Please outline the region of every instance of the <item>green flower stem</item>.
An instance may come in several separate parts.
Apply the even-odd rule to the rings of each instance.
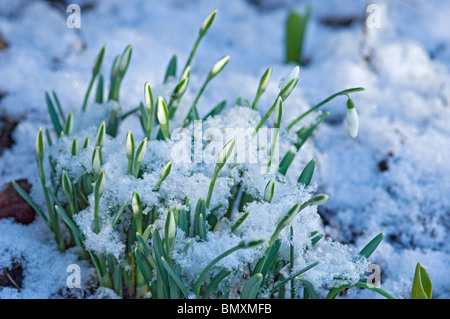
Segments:
[[[347,95],[351,93],[362,91],[365,89],[361,87],[359,88],[354,88],[341,91],[330,96],[319,103],[302,114],[297,118],[290,124],[287,126],[286,130],[289,131],[292,127],[309,114],[313,112],[323,105],[327,103],[337,97],[343,95]]]
[[[280,93],[277,97],[277,98],[274,103],[265,115],[258,124],[254,131],[253,131],[252,135],[253,137],[257,134],[259,130],[264,124],[268,119],[275,109],[277,104],[278,98],[280,97]]]
[[[99,217],[99,208],[100,198],[96,197],[95,199],[94,214],[94,225],[95,229],[94,229],[96,234],[98,234],[100,232]]]
[[[271,169],[272,162],[275,148],[276,144],[277,137],[279,132],[279,129],[275,129],[275,131],[274,131],[271,143],[271,147],[268,164],[266,172],[268,174],[270,173]]]
[[[48,212],[50,220],[51,228],[54,234],[56,242],[60,251],[65,251],[65,246],[61,236],[58,217],[54,212],[50,199],[47,189],[45,175],[44,171],[42,158],[37,157],[37,159],[41,183],[43,191]]]
[[[211,80],[211,79],[208,75],[208,77],[201,88],[190,108],[188,113],[185,119],[183,124],[183,128],[187,127],[191,121],[195,120],[199,118],[198,113],[197,107],[196,106],[203,92],[208,84]]]
[[[96,76],[97,75],[93,75],[90,81],[85,97],[83,102],[82,111],[84,112],[86,110],[87,104],[88,99],[94,83]]]
[[[201,284],[202,286],[203,281],[210,269],[222,259],[226,257],[236,251],[244,247],[242,245],[241,243],[236,246],[226,251],[217,257],[207,265],[201,274],[198,280],[197,281],[195,288],[196,298],[198,299],[200,296]]]
[[[183,67],[183,72],[180,74],[184,74],[184,72],[190,64],[196,51],[198,46],[204,35],[200,34],[199,35],[196,40],[192,49],[191,50],[189,57],[184,68]]]

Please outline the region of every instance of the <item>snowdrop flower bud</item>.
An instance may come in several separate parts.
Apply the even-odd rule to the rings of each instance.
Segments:
[[[42,130],[40,127],[36,140],[36,154],[39,159],[42,160],[44,156],[44,141],[42,131]]]
[[[126,141],[126,150],[127,158],[133,160],[134,152],[134,141],[133,134],[129,131],[127,132]]]
[[[308,206],[313,205],[319,206],[324,204],[328,201],[329,197],[328,195],[324,194],[318,194],[314,196],[302,205],[301,208],[302,209]]]
[[[100,172],[100,171],[102,164],[101,151],[99,146],[97,146],[94,151],[92,159],[92,170],[95,176],[96,175]]]
[[[140,164],[144,159],[146,153],[147,147],[147,138],[144,138],[144,139],[141,143],[136,153],[136,162]]]
[[[166,223],[167,231],[166,229],[167,235],[169,240],[173,240],[175,238],[176,232],[176,222],[173,209],[169,209],[169,210]]]
[[[291,70],[289,74],[288,74],[280,80],[279,87],[280,91],[279,95],[280,95],[283,101],[285,101],[292,91],[296,85],[299,79],[298,75],[300,70],[298,66],[296,66]]]
[[[253,240],[242,241],[238,244],[243,248],[251,248],[259,246],[266,242],[266,240],[264,239],[255,239]]]
[[[184,71],[181,76],[181,79],[189,78],[190,76],[191,67],[188,65]]]
[[[164,100],[160,95],[157,99],[157,116],[160,126],[162,132],[165,139],[169,139],[169,127],[168,116],[168,112],[166,104]]]
[[[260,80],[259,89],[258,88],[259,94],[260,94],[264,93],[270,81],[271,76],[272,72],[272,67],[269,67],[265,72],[261,78]]]
[[[160,177],[163,181],[170,173],[172,165],[172,162],[170,161],[168,161],[164,166],[161,171],[160,176]]]
[[[217,165],[223,164],[220,166],[222,167],[230,156],[232,152],[235,142],[234,138],[225,145],[218,157],[217,161]]]
[[[213,23],[214,21],[218,10],[216,9],[215,9],[205,18],[199,31],[200,36],[204,36]]]
[[[132,197],[132,205],[131,203],[133,214],[138,215],[140,213],[141,209],[141,203],[140,198],[137,192],[133,192]]]
[[[347,111],[346,120],[347,126],[351,136],[354,138],[357,136],[359,127],[359,121],[357,112],[353,102],[351,99],[348,99],[347,104]]]
[[[173,98],[177,99],[181,97],[185,92],[188,84],[189,78],[189,77],[185,78],[184,78],[178,83],[173,92]]]
[[[105,122],[103,121],[99,128],[96,138],[96,146],[102,147],[104,141],[105,133]]]
[[[151,88],[148,82],[145,82],[144,89],[144,97],[145,107],[148,113],[153,113],[153,96]]]
[[[228,55],[226,55],[217,62],[216,63],[211,70],[208,77],[210,79],[217,75],[226,65],[228,62],[230,58]]]
[[[274,187],[275,185],[273,180],[269,180],[265,188],[264,196],[264,200],[269,203],[270,203],[273,197],[274,191]]]
[[[172,162],[170,161],[168,161],[163,167],[160,173],[160,178],[156,186],[155,190],[157,191],[159,190],[162,183],[167,177],[170,173],[172,165]]]

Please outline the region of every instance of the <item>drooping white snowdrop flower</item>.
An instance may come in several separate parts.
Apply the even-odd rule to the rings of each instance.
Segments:
[[[357,112],[353,102],[351,99],[348,99],[347,106],[347,111],[346,120],[347,126],[351,136],[354,138],[357,136],[359,127],[359,121]]]

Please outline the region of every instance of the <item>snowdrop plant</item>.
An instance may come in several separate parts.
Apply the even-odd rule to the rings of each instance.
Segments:
[[[229,57],[225,56],[214,65],[193,103],[185,102],[184,94],[188,89],[192,59],[199,43],[213,23],[218,10],[214,10],[202,24],[196,41],[179,79],[174,82],[167,79],[176,78],[176,57],[171,59],[162,85],[175,85],[165,91],[172,92],[167,106],[162,95],[155,100],[149,82],[144,83],[143,102],[125,116],[138,112],[144,140],[137,146],[131,130],[123,137],[115,137],[123,116],[117,116],[118,109],[106,113],[103,122],[82,129],[77,121],[77,112],[65,118],[61,107],[54,107],[49,94],[45,94],[56,140],[52,141],[52,131],[45,129],[48,145],[44,143],[43,131],[39,130],[36,142],[36,155],[43,195],[31,197],[14,182],[14,187],[36,210],[53,233],[59,248],[78,247],[81,258],[89,259],[96,270],[99,285],[113,290],[118,296],[136,298],[286,298],[286,291],[290,292],[290,298],[317,298],[324,295],[324,289],[331,290],[327,297],[334,298],[343,289],[356,286],[371,289],[388,297],[393,297],[378,288],[371,287],[361,282],[371,254],[384,238],[380,234],[359,253],[344,245],[323,238],[317,206],[325,204],[329,197],[325,194],[314,194],[315,188],[311,183],[316,163],[314,159],[305,166],[296,183],[291,183],[284,175],[301,147],[328,114],[318,114],[312,124],[302,125],[301,120],[332,99],[363,90],[359,88],[345,90],[335,94],[309,109],[285,128],[282,124],[283,107],[299,80],[299,67],[295,68],[280,81],[279,91],[272,106],[262,118],[257,111],[257,102],[269,84],[272,69],[268,68],[261,78],[254,103],[225,110],[226,101],[221,102],[203,117],[205,125],[234,123],[251,124],[251,139],[264,127],[271,115],[276,132],[272,137],[267,174],[256,164],[236,162],[238,144],[234,137],[225,142],[212,164],[205,160],[195,163],[180,162],[172,153],[177,143],[173,125],[176,117],[184,119],[181,124],[190,133],[195,130],[193,121],[201,118],[196,106],[205,87],[228,63]],[[111,71],[109,100],[118,101],[119,88],[129,63],[132,49],[128,47],[115,60]],[[101,66],[105,52],[104,47],[97,58],[81,113],[96,112],[94,107],[86,108],[90,90],[97,78],[96,107],[103,108],[103,80]],[[275,142],[289,150],[279,165],[273,161]],[[200,150],[206,150],[213,141],[200,139]],[[294,145],[285,136],[295,129]],[[196,149],[195,145],[187,148],[191,159]],[[187,110],[187,116],[177,116],[183,110]],[[84,141],[81,149],[77,141]],[[60,105],[54,93],[55,104]],[[45,204],[47,213],[40,207]]]

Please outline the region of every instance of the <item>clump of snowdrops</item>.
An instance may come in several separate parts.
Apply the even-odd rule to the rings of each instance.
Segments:
[[[299,67],[295,68],[281,80],[278,94],[273,104],[261,119],[258,112],[258,102],[270,82],[272,67],[262,75],[253,103],[239,97],[237,105],[224,115],[227,102],[223,101],[202,118],[196,106],[208,84],[227,66],[229,56],[223,57],[212,67],[199,91],[192,99],[184,98],[189,85],[191,64],[198,46],[214,22],[218,10],[214,10],[205,19],[184,68],[178,74],[176,55],[171,58],[162,86],[171,87],[169,96],[155,96],[149,83],[144,84],[143,100],[138,107],[124,114],[119,98],[120,87],[130,62],[132,47],[128,47],[114,59],[110,75],[108,98],[104,101],[105,89],[102,67],[105,51],[104,46],[97,57],[90,82],[80,112],[64,113],[56,93],[45,94],[53,129],[39,130],[36,141],[36,156],[42,188],[42,198],[31,198],[15,183],[16,188],[42,218],[52,233],[60,250],[77,247],[80,257],[91,261],[96,270],[99,285],[113,290],[118,296],[139,298],[318,298],[325,289],[329,289],[328,298],[335,298],[341,290],[351,287],[369,288],[391,299],[390,294],[365,282],[365,270],[370,256],[383,239],[383,234],[378,235],[359,252],[353,252],[349,247],[324,239],[316,206],[327,203],[328,195],[315,193],[311,181],[315,167],[315,159],[311,160],[300,174],[296,184],[289,183],[285,175],[303,145],[329,113],[315,113],[322,105],[339,96],[347,97],[347,123],[351,136],[356,137],[358,130],[358,119],[355,106],[350,96],[364,88],[347,89],[332,95],[311,108],[282,129],[283,106],[299,79]],[[182,127],[192,131],[194,122],[201,120],[205,123],[224,122],[231,113],[240,118],[248,115],[254,138],[263,127],[271,126],[276,129],[268,148],[269,158],[265,172],[248,165],[234,162],[236,139],[226,141],[216,155],[214,164],[200,163],[193,164],[175,163],[168,155],[174,143],[173,126],[176,118]],[[116,137],[121,122],[128,117],[137,115],[141,125],[143,140],[135,140],[136,132]],[[76,117],[88,119],[89,113],[101,109],[105,117],[95,128],[75,131]],[[288,147],[279,165],[273,159],[277,138]],[[91,107],[88,102],[95,83],[95,102]],[[316,116],[307,124],[301,124],[308,115]],[[212,141],[202,141],[204,149]],[[268,123],[272,115],[274,124]]]

